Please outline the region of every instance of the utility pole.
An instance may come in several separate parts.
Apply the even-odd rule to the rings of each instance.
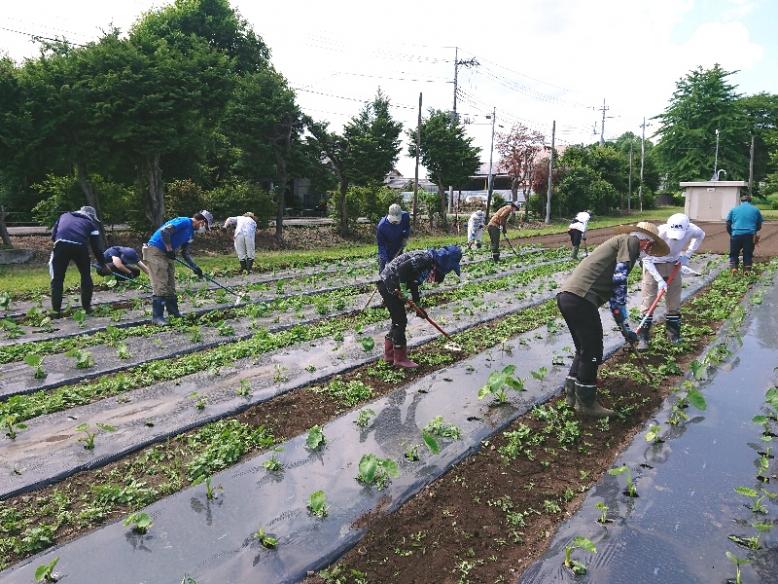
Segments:
[[[755,137],[752,133],[750,150],[749,173],[749,180],[748,184],[749,194],[753,194],[753,181],[754,163],[755,141]]]
[[[634,142],[633,139],[630,139],[629,162],[628,188],[627,207],[627,211],[630,212],[631,208],[632,180],[633,166],[633,146]]]
[[[454,87],[453,104],[453,113],[456,118],[457,111],[457,99],[458,77],[458,70],[460,66],[465,67],[475,67],[480,65],[476,58],[474,58],[467,60],[460,60],[458,57],[458,47],[455,47],[454,72],[454,76],[453,83]]]
[[[549,167],[547,193],[545,224],[550,224],[551,212],[552,181],[553,169],[553,162],[555,143],[555,119],[552,125],[552,134],[551,149],[549,159]]]
[[[644,162],[645,154],[645,132],[646,124],[645,117],[643,117],[643,122],[641,125],[642,130],[641,141],[640,175],[638,195],[639,197],[639,209],[641,213],[643,210],[643,199],[642,195],[643,191]]]
[[[714,169],[713,173],[712,180],[718,180],[718,169],[717,165],[718,161],[719,145],[719,130],[717,127],[715,131],[716,139],[715,153],[714,162]]]
[[[415,226],[417,222],[418,196],[419,172],[420,144],[420,135],[422,116],[422,91],[419,95],[418,117],[417,121],[416,140],[415,172],[414,188],[413,195],[413,222]]]
[[[602,116],[600,136],[600,146],[605,144],[604,136],[604,132],[606,113],[610,108],[606,107],[605,97],[603,100],[603,104],[601,108],[599,108],[602,112]]]
[[[491,142],[490,147],[489,170],[487,188],[487,195],[486,218],[487,222],[489,220],[491,200],[492,200],[493,188],[493,176],[492,172],[494,140],[496,116],[496,108],[493,108],[492,121]]]

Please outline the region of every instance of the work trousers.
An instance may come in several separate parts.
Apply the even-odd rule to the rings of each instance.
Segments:
[[[557,295],[557,305],[570,331],[576,351],[568,376],[576,378],[580,384],[589,385],[595,384],[597,379],[597,369],[603,358],[603,331],[598,309],[595,305],[583,298],[569,292],[562,292]]]
[[[680,268],[668,286],[665,296],[668,315],[680,315],[682,284],[682,278]],[[643,314],[647,313],[658,293],[658,284],[652,275],[644,268],[641,285],[642,294],[641,313]],[[658,272],[666,281],[674,268],[674,263],[667,262],[665,263],[656,263],[655,266]]]
[[[499,259],[500,253],[500,236],[501,228],[497,226],[493,225],[488,225],[487,228],[491,244],[491,251],[494,259]]]
[[[740,235],[732,235],[730,238],[730,249],[729,260],[731,268],[737,268],[739,263],[739,256],[742,249],[743,257],[743,266],[750,268],[753,262],[754,240],[755,234],[744,234]]]
[[[569,229],[568,233],[570,237],[572,246],[576,247],[580,245],[582,238],[583,233],[577,229]]]
[[[91,305],[93,290],[93,282],[91,276],[91,267],[88,246],[60,241],[55,244],[50,257],[49,268],[51,283],[51,297],[52,309],[57,312],[61,311],[65,275],[68,265],[72,261],[76,264],[81,276],[80,290],[82,307],[87,310]]]
[[[240,234],[236,234],[234,240],[234,245],[237,256],[240,261],[244,261],[247,259],[255,260],[255,239],[253,235],[245,234]]]
[[[406,337],[405,333],[407,325],[407,317],[404,303],[395,295],[390,292],[383,281],[378,283],[378,290],[384,301],[385,305],[389,311],[392,323],[392,327],[387,337],[391,339],[394,346],[400,348],[405,347],[406,343]]]
[[[164,297],[176,295],[175,269],[174,260],[170,259],[163,251],[154,246],[144,245],[143,250],[143,259],[149,270],[149,276],[151,283],[154,296]]]

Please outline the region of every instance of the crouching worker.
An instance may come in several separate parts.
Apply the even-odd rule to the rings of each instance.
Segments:
[[[165,325],[164,312],[166,308],[169,316],[180,317],[176,293],[175,276],[175,268],[176,250],[180,250],[182,259],[200,279],[203,275],[202,269],[193,261],[189,252],[189,246],[194,239],[194,233],[203,233],[213,225],[213,216],[206,209],[190,217],[178,217],[170,220],[153,233],[147,244],[143,248],[143,258],[148,268],[153,292],[152,301],[152,322],[157,325]]]
[[[491,218],[487,226],[487,231],[489,235],[490,239],[492,255],[494,263],[499,262],[500,256],[500,232],[507,237],[507,223],[511,216],[519,209],[519,204],[512,202],[500,208]]]
[[[578,258],[579,248],[582,240],[584,241],[584,245],[586,245],[587,237],[586,238],[587,225],[591,217],[590,213],[586,211],[578,212],[573,222],[569,226],[568,235],[570,236],[573,253],[572,254],[572,259],[577,260]]]
[[[234,240],[234,246],[241,268],[241,273],[245,272],[250,275],[255,259],[255,243],[257,227],[255,215],[251,212],[246,212],[243,216],[228,217],[224,224],[225,229],[232,225],[235,225]]]
[[[136,250],[130,247],[116,246],[112,246],[105,250],[103,255],[107,270],[103,275],[109,275],[114,274],[125,279],[133,279],[138,277],[141,271],[149,275],[148,267],[142,262]]]
[[[612,416],[614,412],[601,406],[597,401],[597,369],[603,358],[603,330],[598,307],[609,301],[612,314],[624,337],[631,344],[637,342],[637,335],[629,327],[626,307],[628,274],[638,258],[649,255],[666,256],[669,252],[669,247],[660,237],[656,226],[647,222],[641,222],[634,226],[622,226],[616,229],[622,234],[614,236],[599,246],[579,264],[563,285],[561,291],[557,296],[558,307],[571,333],[575,347],[575,356],[565,383],[566,400],[579,414],[597,417]]]
[[[378,289],[390,314],[392,322],[391,332],[385,336],[384,353],[384,361],[405,368],[416,368],[417,364],[407,358],[406,331],[407,321],[404,297],[400,289],[400,284],[405,284],[410,291],[413,300],[418,306],[420,301],[419,286],[425,281],[441,283],[447,273],[453,271],[461,277],[460,264],[462,252],[459,246],[453,245],[437,249],[412,251],[400,255],[386,265],[380,275]],[[419,307],[416,314],[421,318],[426,318],[426,312]]]

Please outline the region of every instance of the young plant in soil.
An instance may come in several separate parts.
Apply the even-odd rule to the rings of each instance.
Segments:
[[[421,459],[418,451],[419,447],[418,443],[407,448],[403,455],[405,459],[411,462],[417,462]]]
[[[645,435],[645,440],[652,444],[658,444],[664,442],[661,436],[662,427],[657,424],[652,424],[648,429]]]
[[[326,496],[323,490],[318,490],[311,493],[307,502],[307,507],[312,516],[319,518],[323,518],[327,516],[328,512],[328,507],[326,501]]]
[[[741,566],[747,564],[751,563],[751,560],[739,557],[729,551],[726,551],[726,557],[734,564],[736,569],[736,573],[734,581],[734,584],[742,584]]]
[[[622,465],[622,466],[614,468],[608,470],[608,474],[612,476],[616,476],[624,474],[626,479],[626,487],[624,494],[630,497],[638,497],[638,493],[635,484],[634,485],[632,474],[630,468],[626,465]]]
[[[597,522],[603,525],[612,521],[608,518],[608,514],[609,508],[604,502],[597,502],[595,505],[596,509],[598,509],[600,513],[597,519]]]
[[[371,418],[375,416],[375,412],[371,409],[367,408],[360,411],[357,415],[357,417],[354,422],[358,427],[363,429],[367,427],[370,423]]]
[[[90,429],[87,423],[83,423],[77,426],[75,430],[84,434],[85,435],[77,440],[84,445],[84,448],[88,450],[93,450],[95,446],[95,439],[99,430],[106,432],[112,432],[116,431],[116,427],[102,423],[96,423],[97,429]]]
[[[493,395],[495,399],[494,405],[502,405],[507,403],[507,396],[506,387],[518,392],[525,390],[523,380],[519,379],[515,377],[515,365],[508,365],[500,371],[491,372],[485,385],[478,391],[478,399],[482,399],[488,395]]]
[[[270,472],[281,472],[283,469],[283,464],[274,453],[269,459],[262,463],[263,467]]]
[[[253,535],[254,538],[258,540],[260,544],[267,549],[273,550],[277,548],[278,542],[277,538],[266,533],[264,529],[260,527]]]
[[[382,459],[371,453],[362,456],[359,463],[358,469],[357,481],[367,486],[375,486],[380,490],[386,487],[391,481],[392,477],[396,477],[399,473],[397,465],[391,458]]]
[[[364,352],[368,352],[372,351],[375,345],[374,339],[371,337],[362,337],[359,342]]]
[[[36,582],[52,583],[57,582],[59,578],[54,572],[54,570],[59,560],[59,557],[55,557],[52,561],[47,564],[40,565],[36,568],[34,576]]]
[[[25,363],[34,369],[33,377],[36,379],[41,379],[46,378],[47,374],[44,369],[43,364],[43,356],[36,354],[29,354],[24,357]]]
[[[214,487],[212,483],[212,478],[209,476],[204,478],[201,476],[196,479],[192,482],[193,486],[204,482],[206,491],[206,499],[209,501],[213,500],[217,497],[216,491],[221,489],[222,486]]]
[[[325,445],[326,439],[321,426],[320,425],[316,425],[309,429],[306,441],[306,447],[312,451],[318,451]]]
[[[753,513],[767,514],[768,510],[764,503],[768,495],[765,493],[760,495],[760,492],[752,488],[744,486],[735,487],[736,492],[741,495],[749,498],[752,502],[749,507]]]
[[[74,359],[76,368],[80,369],[84,369],[94,367],[95,363],[93,356],[87,351],[79,349],[74,349],[67,352],[65,355]]]
[[[565,546],[564,555],[564,566],[572,571],[576,575],[585,575],[587,572],[587,568],[585,564],[576,560],[572,559],[572,552],[576,549],[581,549],[593,554],[596,553],[596,546],[588,539],[581,536],[577,536],[571,540],[569,544]]]
[[[21,422],[17,421],[16,416],[12,415],[7,415],[3,417],[2,427],[5,431],[6,436],[12,440],[14,440],[17,436],[17,431],[27,429],[27,425]]]
[[[119,359],[126,360],[132,357],[128,346],[124,343],[120,343],[117,347],[117,356]]]
[[[123,522],[124,526],[132,527],[133,532],[143,535],[146,534],[153,525],[151,518],[146,512],[135,512],[128,516]]]
[[[247,399],[251,398],[251,384],[248,379],[241,380],[239,388],[235,390],[235,394],[240,397],[243,397]]]
[[[540,367],[539,369],[531,371],[530,374],[531,372],[532,377],[542,382],[545,378],[549,370],[545,367]]]

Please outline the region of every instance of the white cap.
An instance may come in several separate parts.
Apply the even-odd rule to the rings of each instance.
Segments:
[[[401,222],[402,214],[402,210],[399,204],[393,203],[389,208],[387,217],[388,221],[394,224],[397,224]]]
[[[666,235],[669,239],[676,240],[682,239],[685,235],[689,227],[689,220],[688,216],[682,213],[676,213],[669,217],[666,223]]]
[[[575,220],[582,223],[585,223],[589,221],[591,217],[589,213],[585,211],[580,212],[575,215]]]

